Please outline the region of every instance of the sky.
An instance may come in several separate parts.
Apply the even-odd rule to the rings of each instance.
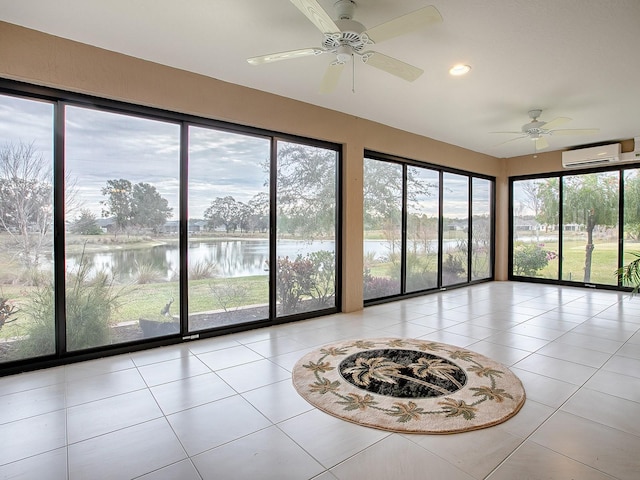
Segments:
[[[108,180],[124,178],[134,183],[143,182],[152,184],[173,209],[172,219],[178,219],[180,134],[180,124],[68,105],[65,112],[65,141],[66,175],[75,181],[78,199],[82,207],[101,217],[103,207],[100,202],[107,198],[100,193]],[[188,201],[190,218],[202,218],[205,210],[216,197],[233,196],[237,201],[248,202],[256,193],[268,192],[266,171],[262,167],[270,154],[270,139],[202,127],[190,126],[189,131]],[[53,156],[53,106],[49,103],[0,94],[0,147],[10,144],[30,143],[51,164]],[[468,216],[468,177],[445,172],[444,179],[445,214],[450,217],[464,218]],[[489,211],[489,181],[474,182],[474,212]],[[437,196],[418,198],[421,208],[434,212]],[[426,179],[431,183],[432,170],[423,170]]]
[[[82,206],[100,217],[102,210],[101,201],[106,200],[101,191],[108,180],[124,178],[134,183],[143,182],[152,184],[173,209],[172,219],[177,219],[179,212],[179,151],[180,129],[179,124],[67,105],[65,141],[66,174],[76,182],[76,191]],[[189,150],[189,214],[191,218],[202,218],[204,211],[216,197],[233,196],[237,201],[248,202],[256,193],[269,191],[265,185],[266,175],[261,165],[269,158],[270,144],[269,139],[198,127],[190,127]],[[49,161],[53,159],[53,106],[48,103],[0,95],[0,145],[29,143]]]

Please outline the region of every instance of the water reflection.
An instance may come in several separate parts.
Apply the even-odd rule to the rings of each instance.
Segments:
[[[269,257],[269,241],[265,239],[235,239],[231,240],[193,241],[189,243],[187,256],[190,267],[198,266],[215,265],[215,275],[221,277],[235,277],[267,275],[267,261]],[[162,280],[170,281],[178,279],[179,265],[179,248],[177,244],[164,244],[142,249],[118,249],[102,252],[83,253],[93,272],[100,271],[112,272],[117,281],[125,282],[136,278],[141,269],[150,269],[158,273]],[[335,245],[333,240],[307,242],[291,240],[278,240],[277,255],[293,257],[320,250],[334,251]],[[67,255],[67,271],[76,271],[81,258],[79,255]]]

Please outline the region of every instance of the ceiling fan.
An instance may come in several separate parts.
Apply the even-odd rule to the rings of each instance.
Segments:
[[[548,122],[539,121],[538,119],[542,113],[542,109],[533,109],[528,112],[531,121],[521,127],[521,131],[514,131],[492,132],[490,133],[498,133],[517,134],[519,136],[496,145],[497,146],[517,140],[527,138],[534,141],[536,151],[544,149],[549,146],[545,136],[558,135],[586,135],[598,133],[599,129],[557,129],[557,127],[569,122],[572,118],[564,117],[558,117]]]
[[[378,52],[364,50],[370,46],[442,21],[442,17],[435,7],[429,6],[391,20],[369,29],[352,18],[357,3],[352,0],[337,0],[334,5],[337,16],[335,22],[315,0],[289,0],[325,35],[321,46],[270,54],[248,58],[248,63],[255,65],[308,56],[330,53],[335,55],[335,59],[328,67],[323,78],[320,89],[320,93],[329,93],[334,90],[346,64],[354,61],[356,56],[364,63],[411,82],[422,76],[423,70],[419,68]]]

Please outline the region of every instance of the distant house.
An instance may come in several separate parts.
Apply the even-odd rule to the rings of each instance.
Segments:
[[[531,219],[514,219],[516,222],[515,226],[515,230],[520,231],[537,231],[541,229],[541,225],[535,220]]]
[[[179,231],[179,221],[177,220],[166,221],[162,228],[161,233],[168,234],[174,233],[178,233]]]
[[[115,217],[110,217],[108,218],[102,218],[96,219],[96,223],[101,229],[105,233],[114,233],[117,227]]]

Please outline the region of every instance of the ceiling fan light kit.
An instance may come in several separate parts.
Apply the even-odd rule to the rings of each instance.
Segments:
[[[410,82],[414,81],[424,73],[422,69],[375,51],[364,49],[394,37],[400,36],[442,21],[442,17],[435,7],[429,6],[396,18],[369,29],[352,18],[357,4],[352,0],[337,0],[334,5],[337,19],[333,20],[316,0],[290,0],[320,31],[324,37],[320,48],[307,48],[252,57],[246,60],[252,65],[258,65],[296,58],[331,53],[335,55],[335,59],[327,68],[320,87],[320,93],[329,93],[336,88],[344,65],[353,61],[355,56],[366,64]]]

